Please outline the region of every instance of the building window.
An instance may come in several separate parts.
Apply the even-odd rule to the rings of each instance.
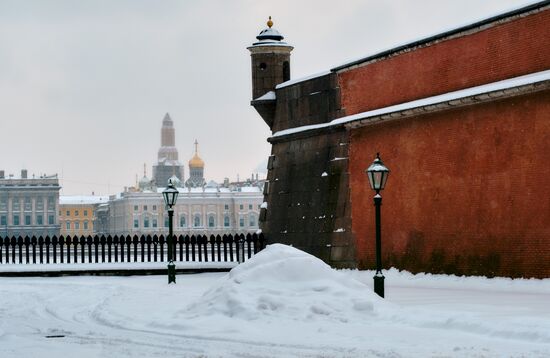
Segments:
[[[229,216],[226,215],[224,218],[224,227],[229,227],[230,225],[230,220]]]
[[[134,205],[134,211],[138,211],[138,205]]]
[[[248,205],[249,210],[252,210],[253,209],[253,205],[251,204]]]
[[[67,221],[66,224],[66,230],[69,231],[70,229],[70,222]]]
[[[51,196],[48,199],[48,204],[47,202],[48,210],[55,210],[55,197]]]
[[[7,199],[5,198],[0,198],[0,211],[7,211],[7,207],[8,207],[7,203]]]
[[[75,210],[74,214],[75,216],[79,216],[79,211],[77,210]]]
[[[25,215],[25,225],[31,225],[31,215]]]
[[[256,225],[256,219],[254,215],[250,215],[249,218],[249,226],[251,227],[255,227]]]
[[[227,204],[225,204],[225,210],[229,210],[229,205]]]
[[[164,227],[168,228],[169,226],[169,220],[168,216],[165,216],[164,219]]]
[[[242,204],[241,203],[239,207],[241,211],[242,210],[244,209],[244,205]]]
[[[83,213],[84,216],[88,216],[88,210],[84,210]]]
[[[194,219],[194,227],[200,227],[201,225],[201,221],[200,214],[195,214]]]
[[[38,198],[36,201],[36,210],[39,211],[43,211],[44,209],[44,198]]]
[[[152,222],[153,229],[154,227],[155,229],[158,225],[157,219],[153,219]]]
[[[143,207],[143,211],[147,211],[148,207],[147,209],[147,205],[144,205]]]
[[[12,210],[15,211],[19,211],[20,209],[20,205],[19,198],[16,197],[12,199]]]
[[[239,219],[239,225],[240,227],[244,227],[244,223],[245,223],[244,217],[241,216]]]
[[[17,225],[21,224],[19,222],[19,215],[15,214],[13,216],[13,225]]]
[[[88,230],[89,225],[88,227],[88,221],[84,221],[83,224],[83,228],[84,230]]]
[[[70,216],[70,211],[68,210],[67,209],[66,214],[67,217]]]
[[[50,225],[54,225],[55,221],[55,219],[54,215],[49,215],[48,218],[48,224]]]
[[[24,210],[27,211],[31,211],[32,209],[32,203],[30,198],[29,197],[25,197],[24,202]]]
[[[146,217],[144,219],[144,228],[148,228],[149,226],[149,219],[150,218]]]
[[[75,221],[74,224],[74,228],[75,230],[79,230],[80,228],[79,221]]]
[[[258,204],[257,207],[258,210],[262,209],[261,208],[261,204]]]
[[[186,227],[186,220],[185,216],[182,215],[180,218],[180,227]]]
[[[152,208],[154,212],[155,211],[157,210],[157,206],[155,205],[154,204]]]
[[[134,219],[134,228],[139,228],[139,219]]]
[[[1,215],[3,216],[0,216],[0,225],[5,226],[7,225],[7,217],[5,215]]]
[[[36,219],[36,224],[39,225],[43,225],[43,215],[39,214],[37,214]]]
[[[208,218],[208,225],[211,229],[212,228],[215,226],[215,219],[213,215],[210,215]]]

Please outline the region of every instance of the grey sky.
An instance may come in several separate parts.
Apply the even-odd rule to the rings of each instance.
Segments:
[[[246,48],[265,25],[268,15],[272,16],[276,27],[295,48],[291,58],[292,78],[302,77],[401,43],[448,29],[534,0],[443,0],[407,1],[390,0],[300,1],[292,0],[144,1],[134,0],[72,1],[14,1],[0,0],[0,169],[16,174],[24,167],[31,173],[58,173],[62,178],[63,194],[112,194],[134,184],[136,174],[143,175],[143,163],[147,164],[149,176],[160,144],[160,127],[164,113],[169,112],[175,122],[176,142],[182,162],[186,163],[192,155],[194,138],[199,141],[207,180],[221,181],[225,177],[248,177],[269,154],[270,148],[266,140],[270,133],[263,121],[249,105],[251,93],[249,53]]]

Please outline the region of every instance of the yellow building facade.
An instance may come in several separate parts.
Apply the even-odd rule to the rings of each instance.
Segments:
[[[108,202],[108,196],[60,196],[59,203],[59,213],[60,233],[64,236],[86,236],[95,234],[96,207],[100,204]]]

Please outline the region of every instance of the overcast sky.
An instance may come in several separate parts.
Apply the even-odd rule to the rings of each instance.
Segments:
[[[177,145],[181,161],[187,164],[193,153],[193,140],[199,140],[199,152],[205,163],[205,178],[220,181],[224,178],[249,177],[269,155],[271,146],[265,141],[271,132],[249,103],[251,95],[250,57],[247,48],[264,27],[269,14],[273,17],[274,25],[295,48],[291,57],[292,78],[302,77],[407,41],[420,38],[535,1],[529,0],[425,0],[421,1],[371,0],[320,1],[274,0],[163,1],[145,0],[74,0],[45,1],[0,0],[0,170],[19,175],[20,169],[25,168],[31,173],[58,173],[62,181],[62,194],[113,194],[135,183],[136,174],[142,177],[144,162],[149,176],[160,144],[160,126],[165,113],[169,112],[175,124]]]

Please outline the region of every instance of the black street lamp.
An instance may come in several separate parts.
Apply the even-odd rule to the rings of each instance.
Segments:
[[[168,181],[168,187],[162,192],[167,209],[168,207],[169,229],[169,233],[167,242],[168,246],[168,283],[176,283],[174,258],[175,260],[175,253],[173,249],[173,208],[176,202],[179,192],[173,184],[170,178]]]
[[[381,211],[380,208],[382,200],[380,193],[380,191],[384,189],[389,174],[389,170],[383,163],[380,158],[379,153],[377,155],[374,161],[365,172],[367,174],[371,188],[376,192],[374,197],[376,232],[376,272],[374,278],[374,290],[380,297],[384,297],[384,277],[382,273],[381,252],[381,224],[380,215]]]

